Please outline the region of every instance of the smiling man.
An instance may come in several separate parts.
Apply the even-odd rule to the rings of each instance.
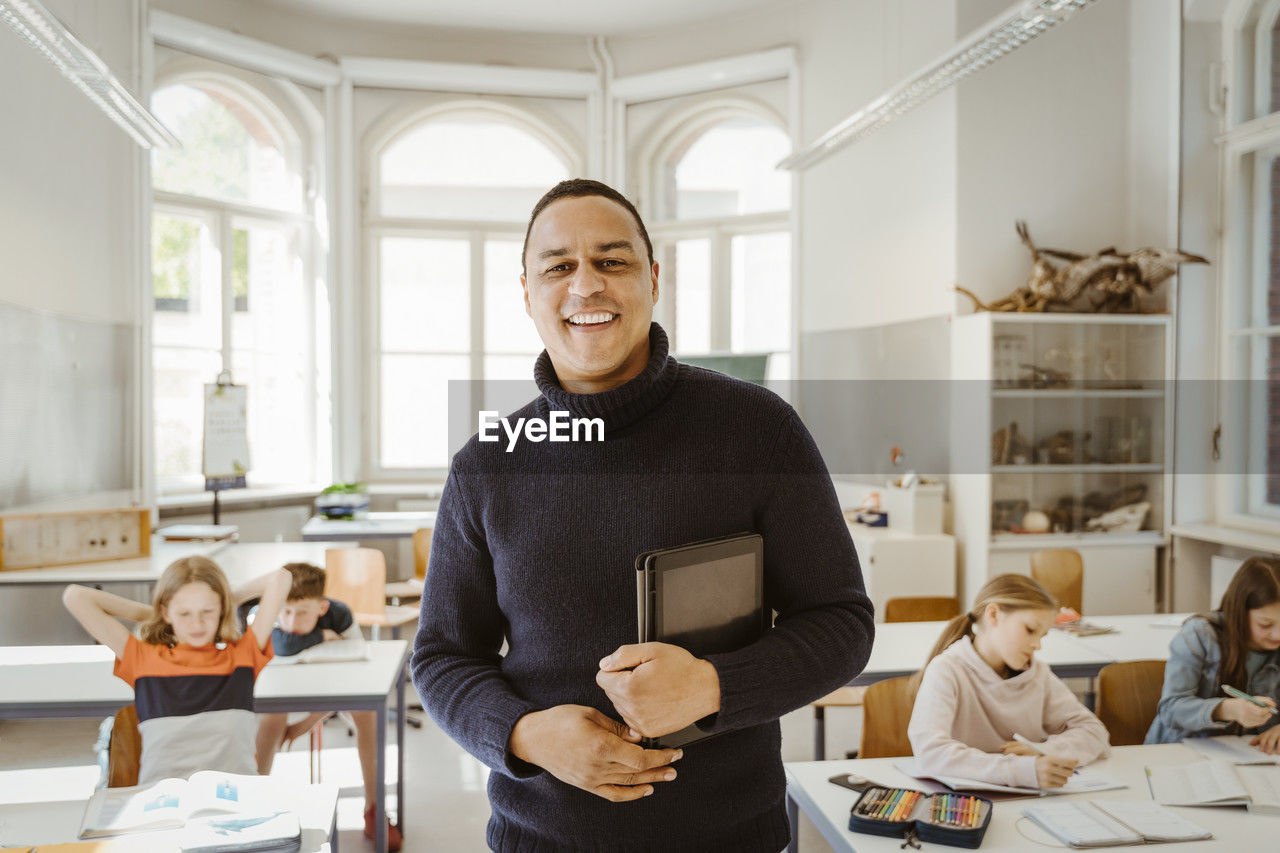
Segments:
[[[474,437],[454,458],[439,509],[412,663],[414,684],[440,727],[490,767],[488,845],[500,851],[619,850],[731,850],[775,853],[788,843],[778,717],[848,682],[864,666],[872,644],[872,611],[830,478],[812,439],[792,408],[768,390],[677,362],[651,313],[659,295],[659,270],[648,234],[635,208],[615,189],[580,178],[554,186],[534,207],[526,235],[521,281],[525,305],[546,347],[534,369],[541,395],[510,417],[545,420],[560,412],[603,422],[604,441],[493,443]],[[737,651],[697,658],[675,645],[636,643],[635,558],[640,552],[745,531],[763,536],[766,605],[778,614],[761,640]],[[638,741],[696,724],[717,736],[680,750],[642,749]]]

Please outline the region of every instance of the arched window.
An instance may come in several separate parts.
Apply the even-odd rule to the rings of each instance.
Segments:
[[[202,387],[227,369],[236,383],[247,385],[251,485],[310,483],[316,478],[316,398],[313,295],[308,287],[310,224],[300,132],[264,94],[236,77],[204,73],[181,75],[161,84],[152,97],[152,111],[181,140],[182,148],[152,152],[153,387],[155,467],[162,493],[201,487]]]
[[[791,286],[790,175],[774,167],[793,147],[777,118],[752,105],[732,103],[702,108],[669,121],[651,159],[652,210],[658,215],[653,225],[664,281],[675,294],[659,315],[671,331],[677,353],[686,357],[710,354],[767,355],[769,379],[789,379],[791,340]]]
[[[549,187],[579,171],[578,159],[568,143],[522,111],[489,104],[447,104],[384,128],[371,145],[370,215],[366,217],[377,345],[372,391],[377,422],[368,470],[378,473],[441,471],[448,467],[449,380],[531,380],[534,360],[543,347],[531,319],[525,314],[519,281],[524,227],[531,208]],[[484,408],[483,401],[473,400],[470,410]]]

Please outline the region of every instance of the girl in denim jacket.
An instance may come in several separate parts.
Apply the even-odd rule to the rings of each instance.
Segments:
[[[1251,743],[1269,754],[1280,753],[1280,718],[1275,710],[1280,693],[1280,559],[1255,557],[1242,563],[1225,592],[1219,610],[1189,617],[1172,641],[1158,712],[1146,736],[1145,743],[1177,742],[1183,738],[1228,734],[1254,734]],[[1223,685],[1238,687],[1265,705],[1261,707],[1242,699],[1224,697]]]

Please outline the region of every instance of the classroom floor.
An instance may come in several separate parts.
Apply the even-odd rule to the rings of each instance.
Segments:
[[[484,836],[489,810],[485,789],[488,770],[419,713],[426,721],[421,729],[407,728],[405,853],[485,851]],[[99,775],[92,747],[97,738],[99,720],[69,720],[0,721],[0,790],[20,780],[23,789],[48,788],[65,796],[69,790],[83,788],[86,800]],[[325,727],[322,770],[325,781],[336,781],[341,789],[338,811],[339,847],[345,853],[372,850],[373,844],[362,837],[363,795],[354,741],[338,721],[330,721]],[[827,756],[835,759],[857,746],[861,724],[861,709],[832,709],[827,712]],[[812,710],[806,707],[782,718],[784,761],[812,760]],[[307,740],[299,737],[291,751],[278,757],[271,775],[308,781]],[[804,853],[827,853],[831,849],[802,815],[800,850]],[[394,809],[394,754],[389,753],[389,806]]]

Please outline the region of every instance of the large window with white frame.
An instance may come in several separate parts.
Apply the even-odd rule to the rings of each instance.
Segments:
[[[768,353],[768,379],[790,378],[792,285],[791,280],[790,175],[774,167],[792,148],[782,120],[762,105],[736,100],[705,105],[675,118],[647,165],[652,234],[668,297],[665,316],[677,355]]]
[[[315,296],[312,283],[310,184],[314,181],[303,133],[266,94],[232,75],[189,73],[162,79],[152,97],[152,110],[182,143],[179,149],[154,151],[152,163],[152,351],[155,472],[161,494],[201,489],[202,387],[226,370],[236,383],[248,386],[249,482],[256,486],[313,483],[318,473]]]
[[[1225,198],[1224,253],[1220,282],[1223,341],[1222,360],[1222,407],[1223,445],[1229,470],[1246,472],[1242,477],[1230,477],[1225,516],[1280,524],[1280,0],[1267,0],[1234,8],[1242,17],[1226,22],[1224,46],[1230,69],[1226,129],[1222,149]]]
[[[373,476],[441,475],[449,464],[448,421],[449,380],[469,380],[479,389],[483,380],[529,380],[542,343],[524,309],[519,281],[522,243],[528,212],[548,188],[580,171],[580,158],[571,144],[528,112],[495,102],[450,102],[410,115],[374,136],[368,155],[370,168],[365,227],[370,299],[369,332],[376,345],[370,367],[369,408],[375,415],[364,468]],[[483,407],[483,401],[472,401],[472,410]]]

